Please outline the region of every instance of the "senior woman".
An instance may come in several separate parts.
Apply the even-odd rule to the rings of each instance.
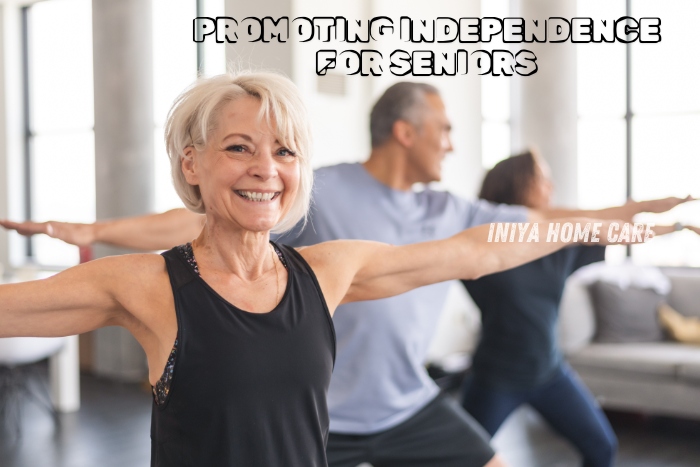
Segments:
[[[166,122],[166,142],[176,189],[188,209],[205,214],[206,224],[197,239],[159,255],[143,254],[104,258],[72,268],[45,280],[0,286],[0,336],[66,336],[110,325],[123,326],[135,336],[146,352],[154,397],[152,424],[152,465],[325,466],[324,444],[328,434],[326,395],[334,360],[334,331],[330,316],[339,304],[392,296],[423,285],[456,278],[474,278],[518,265],[562,248],[563,242],[518,243],[487,243],[488,226],[470,229],[446,240],[398,247],[365,241],[334,241],[296,249],[270,242],[270,233],[287,230],[306,215],[311,193],[310,134],[304,107],[292,82],[275,74],[261,73],[219,76],[198,81],[177,99]]]

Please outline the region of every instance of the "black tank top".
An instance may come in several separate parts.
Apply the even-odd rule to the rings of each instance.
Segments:
[[[196,274],[183,255],[182,250],[176,248],[163,253],[173,290],[178,327],[177,356],[167,399],[160,405],[153,404],[151,435],[152,443],[151,466],[231,467],[326,466],[325,445],[327,441],[329,421],[326,398],[335,356],[335,337],[332,321],[315,275],[305,261],[293,248],[281,245],[277,248],[287,262],[288,282],[283,297],[277,307],[269,313],[257,314],[240,310],[226,301]]]

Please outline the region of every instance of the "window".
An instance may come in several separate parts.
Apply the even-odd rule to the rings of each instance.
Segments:
[[[26,119],[25,125],[26,217],[38,220],[58,219],[74,222],[93,222],[95,218],[95,193],[92,22],[91,0],[52,0],[36,3],[23,9],[24,52]],[[183,206],[172,187],[169,165],[163,142],[163,128],[168,111],[175,97],[197,77],[198,69],[201,74],[210,75],[224,72],[226,67],[224,44],[209,43],[198,51],[190,33],[195,15],[223,16],[224,0],[199,0],[195,2],[171,2],[167,0],[153,0],[154,139],[156,211]],[[27,240],[26,257],[44,267],[63,267],[78,263],[78,249],[42,235]]]
[[[486,169],[490,169],[499,161],[506,158],[511,154],[510,123],[510,90],[511,78],[500,76],[482,75],[481,81],[482,133],[482,166]],[[481,17],[496,17],[503,18],[509,16],[509,0],[481,0]],[[483,43],[483,48],[494,49],[509,49],[498,36],[499,40],[494,40],[487,45]]]
[[[697,133],[700,126],[700,90],[697,85],[697,77],[700,72],[700,64],[697,60],[700,38],[691,32],[695,29],[694,19],[700,14],[700,3],[692,0],[677,0],[673,2],[652,2],[648,0],[632,0],[632,15],[636,17],[660,17],[662,22],[662,41],[657,44],[632,44],[630,77],[631,87],[631,193],[634,199],[645,199],[672,196],[700,195],[700,147]],[[632,247],[635,261],[655,264],[700,266],[700,241],[695,234],[687,231],[655,239],[653,243]],[[695,204],[682,206],[665,215],[646,216],[642,219],[659,224],[668,224],[679,221],[700,226],[700,212]]]
[[[657,44],[582,44],[578,46],[578,102],[579,112],[578,135],[578,153],[579,201],[582,207],[597,208],[622,203],[629,195],[638,200],[673,196],[700,195],[700,185],[695,174],[700,173],[700,148],[697,143],[696,131],[700,126],[700,92],[693,82],[700,65],[692,58],[700,45],[700,41],[691,34],[693,14],[700,13],[700,5],[690,0],[671,2],[655,2],[643,0],[590,0],[578,3],[578,16],[613,19],[626,15],[636,17],[660,17],[662,22],[662,42]],[[695,234],[683,232],[655,239],[651,244],[632,247],[632,256],[635,262],[663,265],[687,265],[700,266],[700,252]],[[662,224],[677,222],[700,224],[700,217],[695,206],[681,206],[666,214],[640,216],[640,220]]]
[[[28,202],[27,216],[37,220],[60,219],[76,222],[93,222],[95,215],[95,208],[92,55],[91,0],[54,0],[37,3],[23,10],[23,21],[25,28],[25,91],[28,105],[26,111],[26,179]],[[69,265],[78,262],[77,248],[38,235],[28,242],[27,255],[43,265]]]
[[[577,133],[578,146],[577,151],[578,206],[585,209],[596,209],[623,204],[627,198],[626,175],[627,167],[626,152],[626,45],[621,43],[592,43],[577,45],[577,102],[579,115]],[[592,0],[577,3],[578,16],[610,20],[625,16],[625,0]],[[622,261],[626,255],[626,247],[608,247],[607,260]]]

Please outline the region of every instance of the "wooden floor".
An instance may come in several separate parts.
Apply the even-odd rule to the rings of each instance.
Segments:
[[[700,422],[659,417],[645,417],[640,415],[621,413],[607,413],[618,438],[619,448],[616,467],[693,467],[700,466]],[[536,412],[528,407],[522,407],[509,418],[493,440],[494,448],[514,467],[565,467],[581,465],[580,457],[568,442],[558,436],[544,423]]]
[[[150,420],[150,396],[144,388],[137,385],[119,384],[84,375],[82,383],[83,406],[79,413],[61,415],[56,425],[48,413],[32,402],[24,402],[21,407],[21,438],[16,438],[13,427],[5,427],[0,432],[0,467],[148,467],[150,446],[149,430]],[[617,465],[621,467],[645,467],[649,466],[680,467],[700,466],[700,423],[674,419],[650,418],[620,414],[610,414],[620,442],[620,449]],[[551,432],[535,413],[528,409],[520,409],[509,419],[494,440],[495,446],[513,467],[578,466],[579,462],[577,455],[566,443]],[[3,425],[9,424],[6,416]]]
[[[32,401],[25,401],[21,408],[21,434],[18,440],[13,427],[5,427],[0,439],[0,467],[131,467],[148,466],[150,461],[150,439],[149,435],[151,398],[142,386],[131,384],[121,384],[84,375],[81,379],[82,406],[78,413],[60,415],[57,424],[48,412]]]

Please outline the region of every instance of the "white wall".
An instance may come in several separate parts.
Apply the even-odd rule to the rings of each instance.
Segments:
[[[316,41],[304,43],[291,39],[287,44],[268,43],[263,48],[259,44],[243,43],[227,44],[227,60],[234,68],[273,69],[289,76],[298,86],[309,111],[314,137],[314,167],[330,165],[342,162],[362,160],[367,156],[369,147],[368,126],[369,98],[367,78],[347,76],[339,77],[345,81],[345,95],[320,94],[317,89],[317,77],[315,71],[316,50],[320,48],[349,48],[350,44],[329,43],[324,45]],[[247,16],[262,17],[267,15],[277,18],[284,16],[294,17],[307,16],[344,16],[348,18],[366,18],[369,0],[349,2],[332,2],[321,0],[264,0],[253,2],[242,2],[234,0],[226,0],[225,7],[226,14],[239,20]]]
[[[396,82],[407,80],[426,82],[435,86],[439,89],[446,104],[447,112],[453,126],[452,137],[454,152],[443,162],[443,187],[455,193],[470,197],[474,196],[482,177],[481,156],[481,88],[479,76],[471,73],[466,75],[450,77],[397,77],[387,73],[381,77],[372,81],[372,99],[376,99],[387,87]],[[442,16],[454,18],[480,16],[480,2],[476,0],[455,1],[451,0],[433,0],[428,2],[420,0],[410,0],[402,1],[399,8],[394,0],[373,0],[370,17],[383,16],[392,17],[397,25],[400,16],[408,16],[418,19],[431,19]],[[428,50],[453,52],[459,44],[416,44],[401,42],[396,36],[390,40],[383,39],[376,48],[386,55],[395,49],[412,50]]]
[[[324,166],[341,162],[365,160],[369,154],[369,112],[374,101],[391,84],[406,79],[425,81],[437,86],[448,103],[448,113],[454,126],[453,137],[455,153],[445,161],[443,186],[457,193],[472,197],[482,176],[481,151],[480,79],[474,74],[459,77],[401,78],[389,74],[387,69],[382,77],[343,76],[346,91],[344,95],[321,94],[317,89],[318,78],[315,71],[316,51],[321,48],[333,48],[337,50],[368,48],[378,50],[386,55],[394,49],[435,49],[435,44],[417,45],[383,38],[375,43],[355,44],[340,42],[321,43],[317,41],[302,43],[293,40],[288,44],[276,46],[276,52],[267,43],[265,53],[259,46],[244,43],[228,45],[227,59],[247,66],[276,68],[291,77],[299,88],[309,109],[314,135],[314,166]],[[275,18],[286,15],[293,17],[343,16],[348,19],[366,19],[378,16],[391,16],[397,25],[401,15],[427,19],[439,16],[478,16],[480,2],[476,0],[461,1],[449,0],[437,0],[428,3],[416,0],[401,2],[400,15],[396,15],[396,2],[389,0],[362,0],[351,2],[320,0],[267,0],[251,3],[226,0],[226,14],[238,19],[248,15],[259,17],[269,15]],[[292,62],[275,58],[281,53],[293,58]],[[448,44],[445,49],[453,49],[455,44]]]
[[[342,162],[362,161],[369,155],[369,113],[371,106],[371,90],[372,78],[368,77],[338,75],[334,78],[345,81],[345,95],[336,95],[318,92],[318,82],[319,78],[316,74],[316,51],[321,48],[326,48],[340,50],[351,49],[372,48],[372,45],[335,42],[325,43],[312,41],[305,43],[295,42],[296,50],[292,77],[299,88],[309,109],[314,139],[314,167],[331,165]],[[349,19],[363,19],[370,16],[370,0],[360,0],[349,2],[343,2],[323,0],[295,0],[293,8],[293,17],[343,16]]]

